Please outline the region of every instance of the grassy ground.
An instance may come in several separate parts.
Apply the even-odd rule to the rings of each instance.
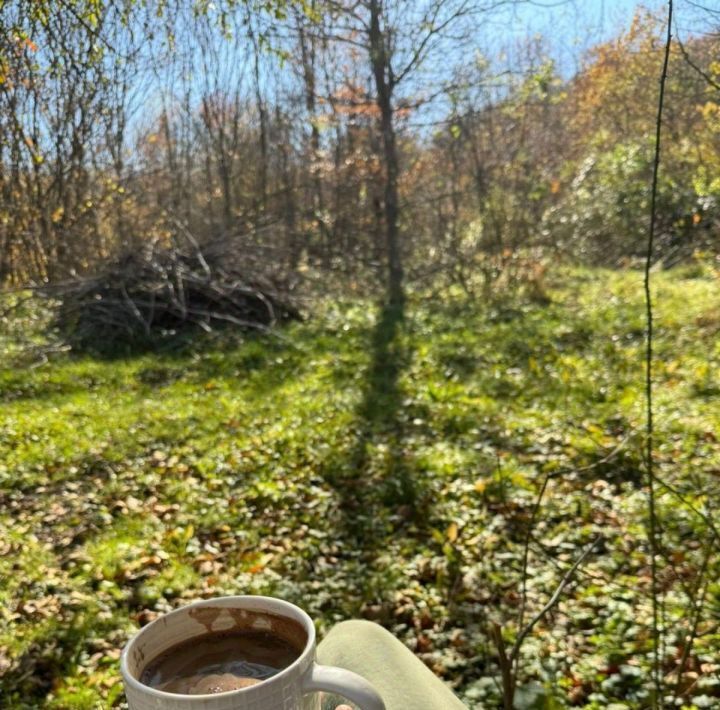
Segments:
[[[521,605],[523,546],[541,483],[551,474],[531,535],[525,620],[540,609],[584,545],[602,538],[551,615],[538,624],[523,646],[519,707],[647,708],[651,605],[641,458],[643,317],[639,273],[579,272],[555,274],[547,289],[549,304],[515,297],[495,306],[454,292],[433,299],[411,298],[404,313],[377,309],[368,303],[334,306],[275,337],[206,340],[180,352],[104,360],[62,354],[35,368],[16,346],[18,334],[31,332],[28,321],[4,325],[5,368],[0,371],[0,705],[6,707],[96,708],[122,703],[117,656],[128,635],[155,615],[195,598],[232,593],[269,593],[295,601],[315,616],[321,632],[338,620],[360,616],[378,621],[396,633],[475,708],[497,708],[499,672],[486,633],[488,621],[501,622],[509,644],[516,634]],[[687,709],[720,706],[719,564],[705,517],[713,517],[720,478],[720,291],[717,279],[700,271],[658,275],[657,419],[659,472],[676,492],[659,487],[664,549],[659,564],[666,632],[662,661],[669,695],[674,688]],[[688,599],[703,597],[697,625]],[[695,625],[697,640],[688,654],[687,633]]]

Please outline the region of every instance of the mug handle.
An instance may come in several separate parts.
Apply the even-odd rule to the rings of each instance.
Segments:
[[[362,710],[385,710],[384,702],[376,690],[366,679],[351,671],[337,667],[325,666],[314,663],[311,667],[303,682],[303,693],[318,691],[323,691],[337,694],[349,700],[355,704]]]

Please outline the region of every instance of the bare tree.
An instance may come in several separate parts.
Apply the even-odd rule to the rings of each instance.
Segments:
[[[382,155],[384,178],[383,212],[387,267],[387,289],[390,302],[398,304],[404,300],[404,250],[401,233],[401,210],[399,186],[403,166],[398,145],[398,116],[428,104],[440,94],[438,87],[451,78],[445,69],[453,63],[447,61],[448,54],[461,51],[469,42],[481,16],[505,3],[500,0],[493,2],[474,0],[430,0],[414,3],[397,0],[356,0],[352,2],[337,2],[332,0],[324,6],[332,18],[328,40],[361,49],[366,55],[373,82],[373,100],[377,106],[379,127],[382,140]],[[418,85],[419,73],[435,59],[439,62],[433,66],[435,78],[428,82],[425,76],[422,91]]]

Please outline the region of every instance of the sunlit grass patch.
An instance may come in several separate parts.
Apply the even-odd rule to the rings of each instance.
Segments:
[[[26,698],[29,707],[105,707],[118,700],[117,654],[130,632],[155,615],[197,597],[246,592],[278,594],[309,608],[323,631],[342,618],[360,615],[386,624],[441,675],[455,683],[471,707],[495,707],[497,670],[484,628],[489,613],[508,623],[517,617],[523,547],[539,487],[550,474],[544,501],[537,514],[529,558],[528,611],[540,608],[579,549],[599,535],[603,541],[552,621],[531,638],[523,660],[524,678],[563,708],[571,691],[589,708],[617,703],[640,708],[644,701],[634,675],[613,670],[627,665],[648,668],[647,638],[626,641],[629,615],[644,620],[649,614],[643,461],[643,313],[639,274],[571,269],[552,276],[544,303],[509,294],[487,302],[454,291],[439,299],[412,292],[403,314],[368,303],[319,303],[316,316],[273,335],[212,336],[174,351],[101,360],[61,353],[40,367],[0,369],[4,417],[0,425],[0,489],[6,512],[0,520],[0,542],[11,545],[0,559],[0,597],[7,611],[0,622],[0,661],[10,664],[0,684],[12,699]],[[720,422],[715,389],[720,353],[710,315],[720,308],[720,296],[711,277],[658,273],[657,281],[656,443],[658,471],[707,515],[713,514]],[[686,552],[680,563],[688,580],[697,573],[703,525],[692,511],[663,489],[658,503],[668,537]],[[698,643],[707,658],[720,648],[711,627]],[[679,609],[680,587],[674,586],[667,602]]]

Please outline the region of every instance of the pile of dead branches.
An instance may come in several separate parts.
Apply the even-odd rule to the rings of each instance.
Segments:
[[[106,349],[157,341],[198,327],[206,331],[222,326],[232,325],[245,329],[267,329],[280,322],[301,317],[292,299],[288,279],[279,274],[270,255],[240,239],[224,238],[200,246],[189,236],[184,236],[181,243],[161,246],[157,244],[123,254],[94,276],[44,287],[42,293],[58,302],[55,326],[72,346]]]

